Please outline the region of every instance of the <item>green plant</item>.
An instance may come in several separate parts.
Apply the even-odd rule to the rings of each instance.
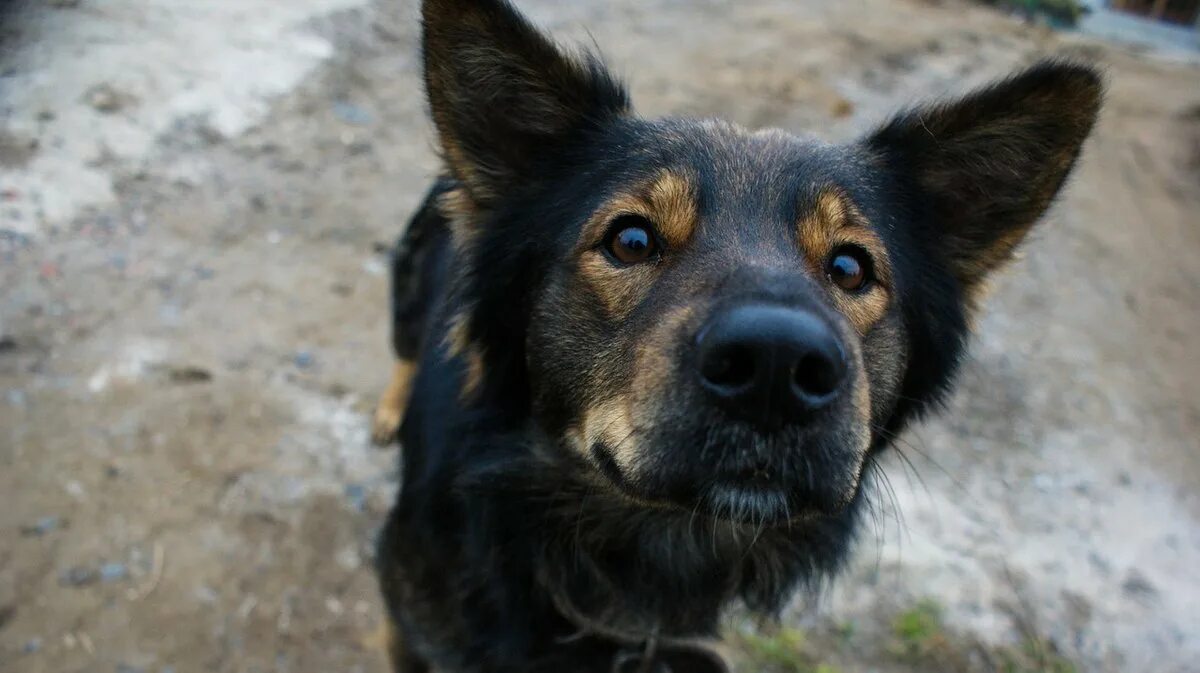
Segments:
[[[748,673],[839,673],[838,669],[830,665],[818,662],[816,655],[812,652],[804,633],[796,628],[782,627],[772,633],[764,634],[748,630],[737,631],[728,640],[739,652],[742,665],[739,670],[744,670]]]
[[[936,646],[944,642],[945,638],[941,606],[930,599],[923,599],[912,608],[898,614],[893,620],[892,630],[897,642],[897,650],[911,658],[925,656]]]

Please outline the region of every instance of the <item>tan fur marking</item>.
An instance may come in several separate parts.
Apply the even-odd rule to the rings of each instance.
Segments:
[[[460,393],[460,400],[466,402],[477,392],[482,383],[484,375],[484,364],[483,355],[478,347],[470,347],[464,355],[466,367]]]
[[[676,366],[673,346],[682,328],[708,307],[696,300],[672,310],[663,315],[651,331],[642,338],[636,348],[634,378],[631,386],[633,406],[637,414],[655,418],[659,411],[658,406],[667,394],[667,388],[673,381],[672,373]]]
[[[669,246],[678,247],[688,243],[697,225],[697,209],[695,189],[692,179],[688,176],[669,171],[663,171],[649,187],[646,199],[651,221],[655,223],[660,234]]]
[[[696,193],[692,178],[685,174],[664,170],[652,179],[614,198],[599,209],[584,226],[577,250],[580,274],[598,297],[611,317],[618,320],[624,318],[647,292],[656,275],[652,265],[646,264],[623,267],[614,266],[597,247],[603,240],[613,220],[623,215],[638,215],[652,222],[668,250],[686,245],[693,235],[698,222]]]
[[[411,391],[411,384],[418,368],[414,361],[402,358],[395,361],[389,383],[379,400],[374,413],[371,436],[374,443],[379,446],[389,445],[395,438],[405,413]]]
[[[648,265],[639,265],[623,268],[614,266],[604,254],[592,251],[580,258],[579,267],[580,273],[604,307],[607,314],[615,320],[619,320],[628,315],[645,295],[654,279],[655,275],[654,269]]]
[[[872,258],[877,281],[864,291],[852,294],[832,286],[831,293],[838,309],[848,317],[860,335],[866,334],[885,313],[889,305],[892,282],[889,258],[882,240],[870,226],[864,215],[842,193],[828,189],[818,194],[813,211],[799,222],[797,229],[798,239],[813,271],[819,278],[826,279],[825,266],[829,256],[839,246],[852,244],[862,247]]]
[[[484,359],[481,347],[470,339],[470,324],[471,316],[469,307],[450,317],[444,340],[450,357],[463,359],[466,368],[464,373],[460,395],[460,400],[466,402],[475,394],[483,380],[484,370]]]
[[[850,426],[854,435],[853,439],[860,461],[860,467],[842,495],[844,505],[849,505],[857,492],[862,478],[862,471],[866,456],[869,450],[872,436],[872,387],[867,372],[868,363],[865,361],[861,346],[853,335],[844,335],[843,342],[849,344],[855,352],[851,358],[860,362],[852,390],[852,404],[854,421]]]
[[[446,191],[438,197],[436,206],[439,213],[447,219],[455,249],[461,252],[469,247],[473,242],[477,232],[476,220],[478,216],[478,209],[465,188],[460,187]]]
[[[621,395],[604,401],[588,409],[584,416],[583,425],[583,450],[590,452],[590,447],[597,443],[603,443],[612,454],[613,458],[622,471],[631,471],[636,468],[638,456],[632,413],[628,397]]]
[[[470,310],[464,310],[450,317],[446,334],[444,338],[450,357],[456,357],[462,356],[470,350],[471,346],[470,333]]]

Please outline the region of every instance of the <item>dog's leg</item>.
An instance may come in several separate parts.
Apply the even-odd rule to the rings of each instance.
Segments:
[[[373,442],[380,446],[386,446],[394,440],[403,418],[411,390],[411,385],[416,372],[416,363],[410,359],[400,358],[394,362],[391,378],[386,389],[380,398],[374,413],[371,434]]]
[[[447,221],[438,210],[437,203],[440,196],[453,187],[453,183],[443,179],[436,182],[396,243],[391,259],[391,300],[393,352],[397,355],[390,383],[381,397],[374,413],[371,435],[377,445],[384,446],[393,442],[402,423],[424,344],[423,339],[434,301],[440,289],[440,258],[445,252],[449,235]]]
[[[389,619],[385,624],[388,653],[394,673],[434,673],[429,665],[422,659],[406,647],[396,625]]]

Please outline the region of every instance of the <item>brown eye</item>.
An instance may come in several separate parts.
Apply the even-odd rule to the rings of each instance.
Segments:
[[[612,224],[605,246],[606,250],[614,259],[623,264],[630,265],[650,261],[658,256],[658,245],[653,233],[651,223],[640,216],[626,215],[618,218]]]
[[[843,246],[834,251],[829,260],[827,267],[827,273],[831,281],[844,290],[851,292],[859,291],[866,287],[870,280],[871,259],[864,249],[854,246]]]

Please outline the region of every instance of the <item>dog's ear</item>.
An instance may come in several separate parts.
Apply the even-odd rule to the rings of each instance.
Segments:
[[[540,157],[561,148],[588,129],[628,110],[627,94],[596,57],[588,54],[573,56],[563,53],[504,0],[424,0],[422,8],[424,75],[433,119],[437,128],[444,157],[451,171],[465,186],[473,206],[487,208],[507,190],[532,178],[530,171]]]
[[[923,235],[967,291],[977,288],[986,275],[1007,260],[1059,191],[1095,121],[1104,89],[1099,72],[1087,66],[1052,61],[1040,63],[1017,75],[948,104],[917,109],[898,116],[868,139],[867,145],[916,206]]]

